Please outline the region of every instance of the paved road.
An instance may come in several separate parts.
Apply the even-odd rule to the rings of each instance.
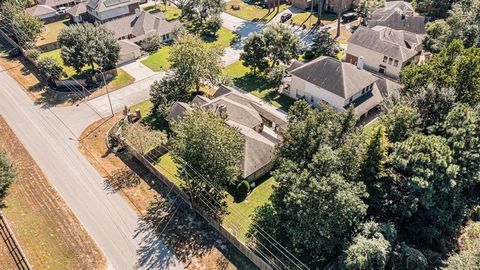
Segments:
[[[85,158],[77,148],[75,137],[65,125],[73,127],[76,136],[82,127],[99,118],[99,116],[87,110],[85,105],[62,110],[55,109],[51,110],[36,106],[20,87],[4,70],[0,68],[0,113],[11,127],[48,178],[107,257],[110,269],[183,269],[170,252],[155,235],[144,226],[130,206],[117,194],[111,194],[104,189],[103,180],[96,170]],[[132,103],[145,98],[145,91],[136,90],[150,83],[146,80],[131,87],[114,92],[113,99],[116,109],[121,109],[120,101],[128,99]],[[99,111],[104,115],[108,114],[108,102],[104,96],[91,102],[96,104]],[[60,114],[63,124],[56,116]]]

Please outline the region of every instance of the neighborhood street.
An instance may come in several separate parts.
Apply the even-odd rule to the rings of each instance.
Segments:
[[[10,76],[1,68],[0,77],[2,84],[0,92],[0,113],[4,118],[51,182],[107,257],[109,269],[183,269],[170,252],[154,234],[142,224],[137,215],[119,194],[111,194],[104,187],[103,179],[77,148],[76,137],[83,128],[101,117],[94,113],[83,103],[77,107],[73,107],[61,109],[46,109],[36,105]],[[124,106],[122,101],[129,99],[133,103],[142,100],[149,91],[142,90],[149,85],[154,78],[150,78],[113,93],[112,100],[117,110]],[[109,113],[108,101],[105,95],[92,102],[103,117]]]

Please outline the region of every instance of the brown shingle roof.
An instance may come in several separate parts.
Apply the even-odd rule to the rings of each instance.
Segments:
[[[49,14],[52,14],[56,12],[56,10],[49,6],[43,5],[37,5],[26,9],[26,13],[34,17],[41,16]]]

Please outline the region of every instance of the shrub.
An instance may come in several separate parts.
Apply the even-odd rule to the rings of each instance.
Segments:
[[[63,67],[53,58],[51,57],[44,57],[39,60],[37,66],[40,72],[44,73],[44,74],[50,78],[50,80],[59,80],[62,76],[64,73]]]
[[[208,20],[206,24],[206,27],[211,34],[214,35],[216,34],[218,30],[220,30],[221,27],[223,23],[222,18],[221,20],[220,16],[214,16]]]
[[[158,50],[161,46],[162,42],[159,36],[160,35],[153,34],[151,35],[149,35],[143,40],[141,44],[141,48],[145,51],[151,53],[149,52],[154,52]]]
[[[246,197],[248,194],[250,190],[250,185],[248,181],[246,180],[242,180],[237,186],[237,191],[238,195],[242,197]]]
[[[36,59],[37,61],[40,55],[40,51],[39,51],[35,49],[31,49],[33,50],[29,50],[26,52],[26,56],[31,59],[36,61]]]

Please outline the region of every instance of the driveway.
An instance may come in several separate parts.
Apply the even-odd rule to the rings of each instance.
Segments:
[[[124,65],[119,66],[121,67],[121,68],[133,77],[134,77],[136,81],[144,79],[155,75],[156,73],[142,63],[140,62],[144,59],[139,59],[135,61]]]
[[[155,234],[143,224],[137,215],[119,194],[111,194],[104,188],[104,180],[97,171],[82,154],[78,149],[76,139],[82,126],[89,124],[100,117],[87,108],[85,104],[61,110],[45,109],[36,105],[10,76],[0,68],[0,80],[2,87],[0,94],[0,113],[5,119],[33,158],[106,256],[108,263],[109,269],[180,269],[184,268]],[[150,83],[147,79],[128,88],[117,91],[112,94],[112,99],[116,110],[121,109],[123,101],[128,100],[134,102],[145,97],[149,90],[143,88]],[[93,103],[102,116],[108,115],[108,100],[103,96],[91,102]]]

